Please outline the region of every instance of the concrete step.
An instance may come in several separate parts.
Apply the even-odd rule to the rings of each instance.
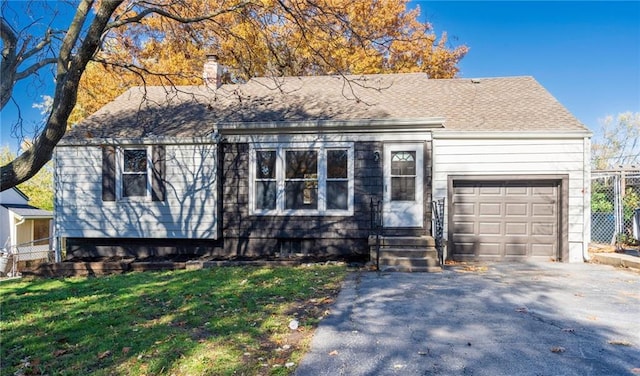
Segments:
[[[380,236],[379,240],[381,247],[407,248],[409,247],[416,248],[423,247],[421,248],[435,247],[435,238],[428,236],[412,237],[400,236]],[[370,236],[369,241],[369,245],[376,245],[376,240],[375,236]]]
[[[385,272],[397,272],[420,273],[437,273],[442,272],[442,268],[439,266],[400,266],[384,265],[380,265],[380,271]]]
[[[437,259],[427,258],[421,258],[399,257],[385,257],[380,259],[380,265],[400,267],[438,267],[439,263]]]
[[[397,257],[420,258],[432,258],[436,260],[438,259],[437,249],[433,248],[397,248],[381,247],[379,253],[381,258],[384,257]],[[375,248],[372,256],[375,257]]]
[[[379,250],[377,255],[377,245],[375,236],[369,237],[370,253],[370,257],[372,261],[378,260],[380,270],[385,271],[414,272],[438,272],[442,270],[439,261],[434,238],[429,236],[412,237],[392,236],[379,237]]]

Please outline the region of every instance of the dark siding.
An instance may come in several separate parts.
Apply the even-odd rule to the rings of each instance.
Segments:
[[[187,239],[117,238],[65,238],[67,259],[77,258],[114,257],[134,257],[138,258],[161,257],[185,255],[191,257],[195,255],[200,256],[206,256],[224,258],[222,244],[222,240],[194,239]]]
[[[165,145],[155,145],[152,149],[152,201],[164,201],[166,196],[165,183],[165,172],[166,168]]]
[[[284,247],[300,248],[305,255],[320,257],[355,257],[368,254],[367,241],[370,231],[370,204],[372,199],[376,201],[382,199],[382,160],[375,161],[374,151],[382,151],[382,144],[374,142],[360,142],[355,144],[354,175],[355,179],[354,196],[354,216],[250,216],[248,204],[249,200],[248,182],[249,170],[248,159],[249,144],[221,144],[222,175],[222,233],[225,245],[225,250],[230,257],[248,257],[277,255]]]
[[[116,197],[116,151],[114,146],[102,145],[102,201],[115,201]]]

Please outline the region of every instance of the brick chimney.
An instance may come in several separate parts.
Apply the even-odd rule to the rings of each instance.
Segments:
[[[216,55],[207,55],[207,59],[204,64],[203,71],[203,78],[205,85],[211,88],[219,88],[222,84],[222,66],[218,63]]]

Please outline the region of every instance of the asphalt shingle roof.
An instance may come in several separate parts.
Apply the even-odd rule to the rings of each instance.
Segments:
[[[211,135],[217,124],[242,122],[246,123],[287,122],[318,120],[348,121],[353,120],[400,120],[445,117],[444,130],[461,131],[588,131],[579,121],[533,78],[528,76],[516,77],[470,79],[431,79],[421,73],[358,76],[325,76],[266,78],[254,78],[244,84],[228,84],[216,89],[200,86],[132,88],[70,130],[66,138],[132,138],[152,136],[197,137]]]

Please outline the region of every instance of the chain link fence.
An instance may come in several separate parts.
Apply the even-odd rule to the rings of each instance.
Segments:
[[[634,226],[638,226],[637,220],[633,221],[640,206],[640,169],[619,169],[621,170],[597,171],[592,171],[591,200],[591,239],[592,243],[619,245],[638,245],[638,229],[634,230]]]

